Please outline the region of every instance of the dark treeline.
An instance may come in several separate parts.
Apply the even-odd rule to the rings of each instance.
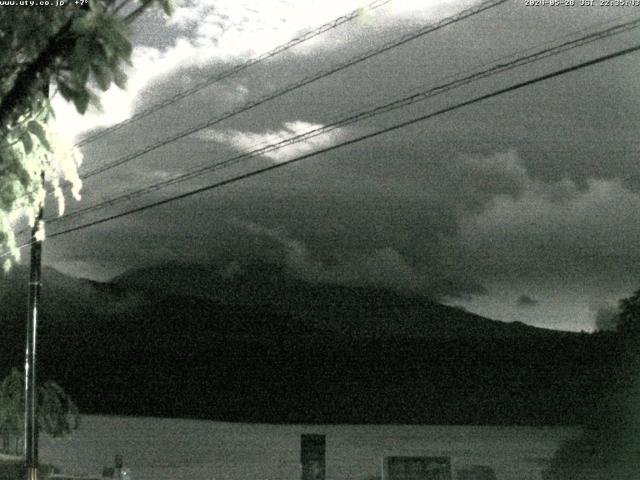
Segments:
[[[417,339],[401,335],[369,336],[331,332],[303,324],[265,307],[232,308],[184,298],[142,305],[139,310],[86,322],[73,322],[63,325],[40,322],[39,375],[62,384],[84,413],[188,417],[238,421],[267,422],[480,424],[519,424],[528,425],[585,424],[593,414],[604,391],[615,389],[615,370],[623,348],[615,334],[583,334],[538,330],[485,338],[439,336]],[[21,364],[24,333],[19,324],[5,330],[2,369]]]

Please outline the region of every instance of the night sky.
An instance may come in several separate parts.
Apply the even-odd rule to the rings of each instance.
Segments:
[[[427,295],[491,318],[567,330],[592,330],[597,315],[640,286],[640,163],[637,159],[640,118],[640,54],[636,53],[570,73],[199,195],[51,239],[45,243],[44,263],[70,275],[106,280],[133,267],[172,262],[207,264],[225,258],[230,268],[239,267],[232,259],[255,257],[285,265],[290,274],[310,281],[383,286]],[[530,6],[519,0],[498,6],[398,47],[86,180],[81,203],[68,200],[68,212],[236,155],[253,146],[271,143],[407,95],[640,16],[640,7]],[[110,90],[102,97],[103,111],[81,117],[56,98],[58,126],[76,141],[113,124],[362,5],[362,0],[318,1],[309,0],[186,0],[171,19],[148,13],[136,27],[128,91]],[[329,67],[474,4],[470,2],[397,0],[302,44],[82,147],[82,174]],[[85,216],[49,224],[49,234],[356,137],[566,67],[640,43],[639,31],[633,30],[450,91],[402,109],[341,128],[306,141]]]

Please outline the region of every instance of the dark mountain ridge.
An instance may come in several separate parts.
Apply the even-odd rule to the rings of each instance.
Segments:
[[[72,279],[46,271],[39,339],[39,371],[42,378],[52,378],[68,388],[84,412],[209,418],[227,420],[286,422],[409,423],[505,423],[536,424],[581,423],[595,403],[597,392],[603,390],[617,345],[607,337],[546,330],[520,324],[494,321],[414,295],[367,287],[313,284],[288,276],[282,268],[266,264],[252,264],[233,269],[173,264],[131,271],[106,283]],[[24,302],[20,314],[5,311],[6,305],[16,309],[16,302],[1,303],[4,348],[0,354],[0,371],[22,364],[24,337]],[[4,289],[3,298],[14,298],[16,289]]]
[[[318,328],[353,336],[376,336],[395,335],[430,338],[436,337],[457,338],[465,335],[487,337],[506,337],[534,335],[575,335],[571,332],[562,332],[529,326],[519,322],[508,323],[485,318],[454,307],[447,306],[416,294],[371,287],[310,283],[287,275],[281,266],[260,263],[243,266],[243,271],[234,275],[225,274],[225,269],[194,265],[171,264],[130,271],[107,284],[113,293],[125,294],[134,291],[142,294],[146,298],[162,302],[168,294],[203,300],[203,305],[214,304],[223,309],[246,307],[292,316],[295,322],[314,325]]]

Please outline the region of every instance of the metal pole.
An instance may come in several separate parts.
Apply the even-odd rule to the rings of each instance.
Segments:
[[[43,197],[42,202],[39,206],[34,225],[31,231],[30,262],[30,268],[25,358],[25,386],[24,419],[24,443],[26,474],[26,480],[38,480],[38,443],[39,437],[37,413],[36,347],[38,314],[40,303],[40,296],[42,283],[41,274],[42,242],[38,233],[39,228],[43,227],[43,218],[45,197]],[[48,80],[43,88],[44,97],[49,97],[49,85]],[[43,169],[40,175],[41,184],[44,189],[45,174]]]
[[[37,239],[37,233],[43,218],[43,205],[40,205],[34,226],[31,233],[30,270],[28,306],[27,335],[25,361],[25,434],[24,443],[27,480],[37,480],[38,458],[37,394],[36,375],[36,346],[38,313],[40,301],[42,241]],[[41,175],[42,182],[44,182],[44,171]]]
[[[25,362],[24,442],[26,473],[26,480],[38,480],[38,442],[39,438],[37,412],[36,347],[38,313],[40,304],[41,278],[42,241],[37,238],[43,238],[38,235],[38,230],[43,226],[44,196],[39,206],[34,225],[31,232],[29,293],[28,298],[27,333],[26,343]],[[49,97],[49,85],[47,81],[43,92],[45,97]],[[40,175],[41,184],[44,189],[45,174],[43,169]]]

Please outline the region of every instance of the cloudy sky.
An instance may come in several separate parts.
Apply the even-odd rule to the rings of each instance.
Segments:
[[[637,160],[640,119],[640,55],[632,54],[542,82],[263,174],[172,203],[54,238],[46,243],[45,263],[70,274],[104,280],[133,267],[172,261],[208,263],[224,259],[260,258],[284,264],[293,275],[310,280],[379,285],[423,293],[491,318],[562,329],[591,330],[598,315],[640,286],[640,164]],[[368,109],[640,16],[640,7],[527,6],[524,0],[513,0],[419,38],[159,148],[84,181],[82,202],[68,204],[72,211],[287,138]],[[57,101],[59,127],[76,141],[114,124],[365,4],[362,0],[185,0],[170,20],[154,13],[144,16],[134,30],[135,46],[127,91],[110,90],[102,97],[103,111],[81,117]],[[81,175],[358,56],[475,4],[470,1],[394,0],[376,9],[363,9],[357,18],[197,92],[124,128],[84,145]],[[401,109],[358,122],[111,207],[48,225],[49,234],[349,140],[529,79],[640,43],[638,31],[632,30],[449,91]]]

